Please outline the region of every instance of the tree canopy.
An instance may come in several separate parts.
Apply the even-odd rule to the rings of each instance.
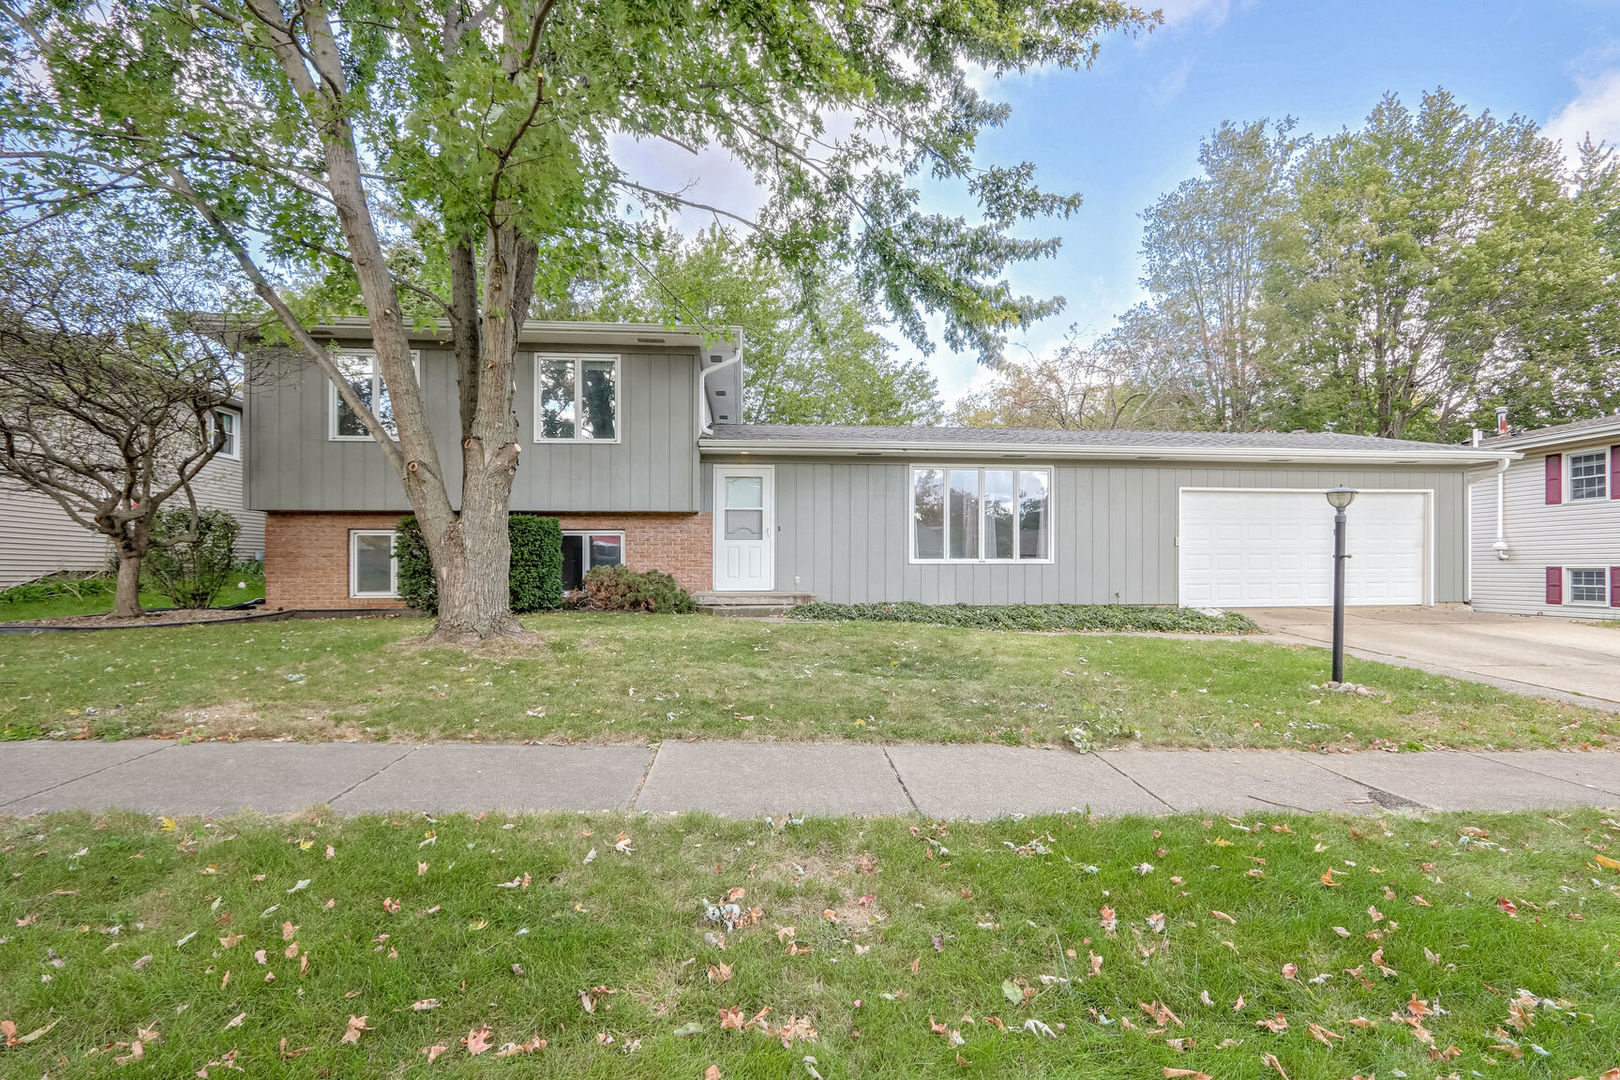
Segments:
[[[719,332],[726,327],[741,327],[746,340],[743,421],[750,423],[847,424],[917,424],[937,421],[940,412],[935,379],[923,362],[897,360],[893,343],[885,336],[882,315],[847,276],[822,282],[812,310],[781,267],[732,229],[714,227],[687,241],[673,232],[639,258],[609,251],[602,265],[578,281],[568,301],[541,309],[558,317],[624,321],[676,321]]]
[[[1044,426],[1067,426],[1064,409],[1021,409],[1034,387],[1047,399],[1112,400],[1122,386],[1155,406],[1089,412],[1086,423],[1244,430],[1297,427],[1446,441],[1490,424],[1495,405],[1507,405],[1515,425],[1534,426],[1612,412],[1620,405],[1620,295],[1620,170],[1612,149],[1587,142],[1574,169],[1529,119],[1471,113],[1443,90],[1425,94],[1415,112],[1391,94],[1377,104],[1360,127],[1322,138],[1297,136],[1292,122],[1223,124],[1202,143],[1201,173],[1154,202],[1144,214],[1143,284],[1150,296],[1079,354],[1073,340],[1042,361],[1008,368],[960,418],[971,422],[1011,413]]]

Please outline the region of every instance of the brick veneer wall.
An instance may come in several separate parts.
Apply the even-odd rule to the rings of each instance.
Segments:
[[[394,529],[401,515],[394,513],[333,513],[271,512],[266,515],[265,565],[267,609],[376,609],[404,607],[399,600],[349,597],[349,531],[356,529]],[[627,513],[619,514],[558,514],[563,530],[608,530],[624,532],[626,561],[633,570],[658,569],[671,574],[689,592],[712,587],[712,515],[707,513]]]

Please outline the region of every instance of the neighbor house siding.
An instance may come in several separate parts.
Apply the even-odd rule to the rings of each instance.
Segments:
[[[1159,464],[1054,464],[1052,560],[1049,564],[917,564],[910,561],[908,466],[925,460],[822,463],[757,455],[744,456],[706,455],[703,485],[705,508],[711,508],[713,463],[775,464],[776,508],[775,588],[811,592],[821,599],[836,602],[911,601],[972,604],[1063,603],[1176,604],[1178,599],[1179,491],[1187,487],[1326,489],[1344,483],[1360,489],[1432,490],[1433,601],[1459,602],[1465,599],[1467,483],[1463,469],[1270,467],[1266,468],[1188,468]],[[1053,464],[1032,455],[1006,464],[1025,468]],[[938,462],[977,464],[966,451]],[[1323,499],[1324,518],[1333,513]],[[1353,551],[1354,508],[1350,516]]]
[[[695,512],[699,509],[696,395],[697,351],[558,347],[538,351],[616,355],[621,359],[619,442],[566,444],[533,441],[534,349],[524,349],[517,358],[515,403],[521,451],[510,502],[513,511],[638,511]],[[409,507],[399,481],[380,448],[370,441],[334,441],[329,438],[329,383],[313,365],[283,353],[249,389],[248,505],[263,511],[407,511]],[[453,358],[444,348],[421,348],[420,377],[452,503],[460,500],[460,468],[458,396]]]
[[[77,523],[54,501],[43,494],[0,482],[0,588],[62,571],[91,572],[107,569],[113,555],[108,538]],[[199,507],[229,510],[241,525],[235,551],[240,559],[262,559],[265,546],[264,514],[244,510],[241,462],[215,457],[192,484]],[[173,508],[186,506],[183,494],[171,497],[164,505]]]
[[[1607,568],[1620,565],[1620,500],[1609,498],[1551,504],[1546,503],[1546,451],[1538,448],[1510,466],[1504,476],[1504,533],[1509,558],[1501,560],[1494,549],[1497,524],[1497,486],[1494,474],[1471,485],[1472,513],[1472,603],[1478,610],[1518,614],[1540,614],[1578,618],[1613,617],[1615,609],[1570,603],[1567,588],[1561,605],[1547,604],[1547,568]],[[1557,447],[1550,453],[1567,454],[1608,448],[1611,439]]]

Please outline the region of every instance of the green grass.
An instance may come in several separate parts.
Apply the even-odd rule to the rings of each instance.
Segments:
[[[50,599],[12,602],[0,602],[0,623],[7,622],[104,614],[111,613],[114,597],[107,595],[65,596]],[[232,580],[216,599],[215,603],[220,606],[237,604],[264,598],[264,582],[262,576],[245,575]],[[140,602],[147,609],[173,607],[174,603],[171,597],[158,592],[141,591]],[[244,580],[246,588],[238,589],[235,584]]]
[[[1165,1068],[1270,1080],[1269,1053],[1292,1080],[1345,1080],[1350,1076],[1595,1078],[1620,1064],[1620,876],[1592,860],[1620,844],[1620,826],[1594,812],[1353,820],[1328,816],[1096,820],[1076,815],[950,828],[905,820],[785,823],[607,815],[337,821],[319,812],[293,820],[180,821],[168,832],[143,817],[72,815],[0,823],[0,1016],[37,1040],[0,1052],[6,1076],[239,1076],[216,1063],[232,1053],[246,1076],[699,1078],[713,1064],[725,1079],[807,1077],[806,1054],[823,1077],[1163,1077]],[[487,1026],[493,1048],[541,1037],[549,1046],[524,1057],[471,1056],[459,1040]],[[759,921],[729,932],[704,917],[733,888]],[[774,1032],[722,1030],[723,1009],[751,1018],[763,1010]],[[784,1046],[778,1030],[792,1017],[810,1038]],[[144,1028],[143,1061],[115,1065]],[[340,1042],[352,1015],[368,1026],[353,1045]],[[1537,1002],[1514,1026],[1519,990]],[[1288,1026],[1275,1034],[1256,1022],[1280,1016]],[[430,1069],[423,1049],[449,1048]],[[579,993],[598,988],[591,1013]]]
[[[1518,696],[1472,683],[1351,659],[1347,676],[1380,692],[1368,699],[1312,689],[1326,674],[1326,652],[1236,639],[1190,640],[1103,634],[1040,634],[879,623],[826,623],[572,613],[526,619],[542,640],[477,653],[412,645],[429,625],[418,619],[319,620],[0,637],[0,735],[11,738],[136,736],[546,740],[633,742],[692,737],[795,740],[942,741],[1061,744],[1072,724],[1093,732],[1138,731],[1143,744],[1230,747],[1486,746],[1528,747],[1602,742],[1612,718],[1600,712]]]

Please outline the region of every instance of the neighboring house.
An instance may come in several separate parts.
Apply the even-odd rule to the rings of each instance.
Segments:
[[[572,587],[590,566],[617,563],[666,570],[690,591],[809,593],[823,600],[998,604],[1050,602],[1241,606],[1314,605],[1331,600],[1332,512],[1321,492],[1345,483],[1363,492],[1350,510],[1349,601],[1360,604],[1426,604],[1467,599],[1468,484],[1515,455],[1508,451],[1332,434],[1250,434],[738,425],[746,359],[738,345],[712,346],[693,328],[531,321],[520,334],[516,404],[523,451],[512,490],[512,511],[555,514],[565,530],[565,584]],[[408,505],[395,474],[316,367],[295,353],[283,353],[280,369],[248,387],[247,506],[266,515],[267,602],[275,608],[328,609],[398,607],[390,534]],[[455,367],[444,336],[417,337],[417,366],[445,467],[458,467]],[[363,319],[322,328],[363,395],[387,408]]]
[[[1613,618],[1620,614],[1620,438],[1620,416],[1612,415],[1518,433],[1506,433],[1482,442],[1482,448],[1513,451],[1523,456],[1472,485],[1472,602],[1477,610],[1590,618]]]
[[[59,571],[95,571],[108,569],[114,558],[109,538],[77,523],[50,497],[10,481],[0,480],[0,589]],[[230,510],[241,524],[236,549],[238,558],[256,560],[264,558],[264,514],[245,510],[243,491],[243,451],[245,446],[241,408],[219,411],[226,429],[226,445],[192,482],[199,507]],[[165,505],[184,507],[184,494],[177,494]]]

